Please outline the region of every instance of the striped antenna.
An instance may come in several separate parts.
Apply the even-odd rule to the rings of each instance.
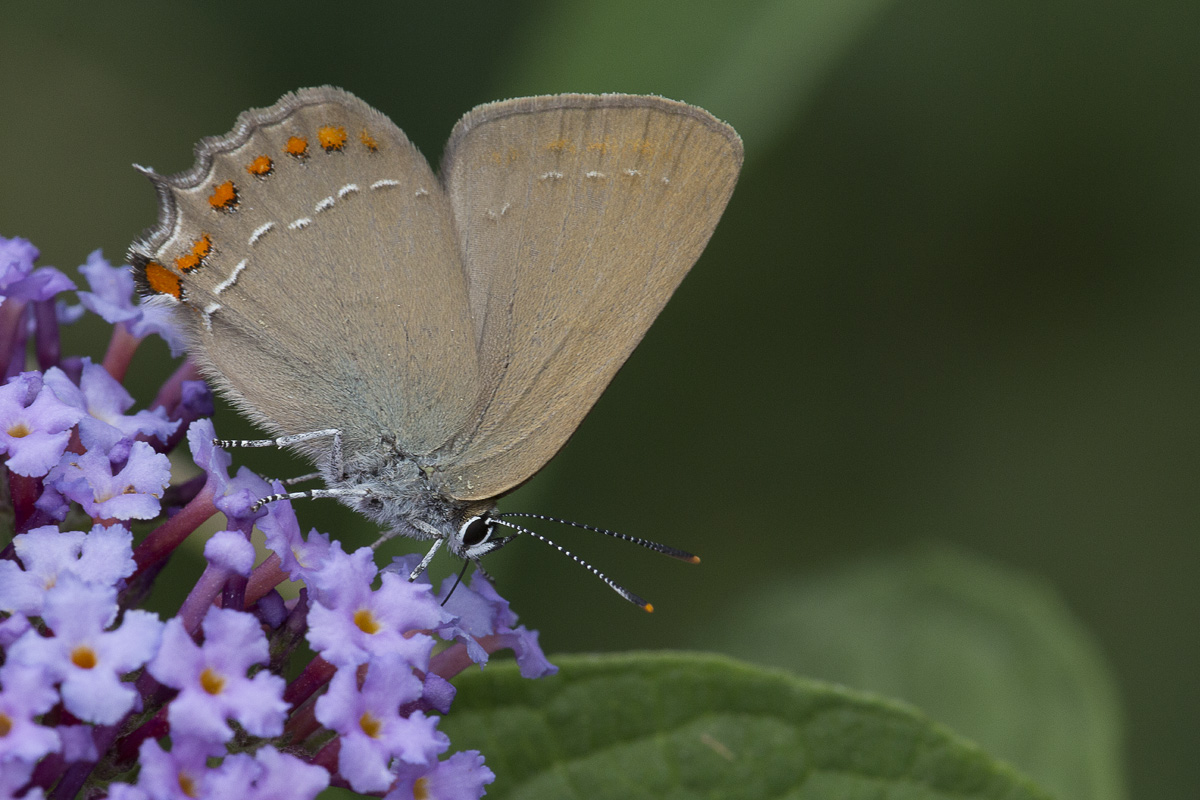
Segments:
[[[497,516],[493,518],[497,523],[521,533],[528,535],[554,548],[590,572],[606,584],[623,598],[648,612],[653,612],[653,606],[637,595],[617,583],[591,564],[544,536],[524,527],[508,521]]]
[[[655,542],[615,531],[594,526],[539,514],[518,512],[508,512],[495,515],[495,518],[518,517],[531,518],[558,523],[598,533],[637,545],[655,552],[690,563],[697,564],[701,562],[699,557],[685,551]]]

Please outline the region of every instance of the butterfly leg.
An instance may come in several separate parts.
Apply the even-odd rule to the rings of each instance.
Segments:
[[[486,571],[478,558],[471,559],[471,561],[475,566],[478,573],[482,575],[487,582],[493,585],[496,583],[493,577]]]
[[[344,461],[340,429],[324,429],[322,430],[295,434],[269,439],[245,440],[228,440],[214,439],[214,444],[223,448],[238,447],[272,447],[281,448],[294,444],[324,437],[332,437],[330,456],[330,465],[332,474],[340,476],[344,475]],[[332,489],[316,489],[300,492],[283,493],[266,496],[258,500],[253,507],[254,512],[268,503],[284,499],[314,499],[324,497],[360,497],[370,494],[368,489],[334,488]],[[323,476],[317,472],[284,481],[285,486]]]
[[[444,538],[436,538],[428,552],[421,561],[411,572],[409,576],[409,582],[415,581],[421,574],[425,572],[437,552],[444,543]]]
[[[230,440],[214,439],[213,443],[222,448],[241,447],[273,447],[280,448],[314,439],[326,437],[332,437],[330,464],[332,474],[344,477],[343,465],[344,461],[340,429],[326,429],[284,436],[272,439],[240,440]],[[320,473],[312,473],[288,482],[294,483],[320,476]]]
[[[265,496],[257,500],[252,507],[251,511],[257,511],[266,504],[280,500],[352,497],[363,497],[372,494],[368,489],[336,489],[316,489],[297,492],[282,493]]]

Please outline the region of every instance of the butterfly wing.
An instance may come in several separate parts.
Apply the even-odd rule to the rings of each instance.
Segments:
[[[341,427],[347,454],[393,448],[417,456],[436,450],[472,421],[479,391],[475,339],[465,279],[446,194],[421,154],[389,119],[345,91],[323,86],[286,95],[275,105],[242,113],[230,134],[203,140],[197,147],[197,163],[191,171],[172,177],[151,176],[160,194],[160,223],[130,249],[142,290],[174,301],[186,330],[190,353],[208,378],[263,427],[279,435]],[[300,446],[318,460],[330,451],[326,440]]]
[[[450,200],[466,274],[474,336],[478,347],[480,391],[473,419],[458,437],[434,454],[434,479],[445,493],[467,501],[501,495],[530,477],[561,448],[625,361],[704,248],[731,195],[742,161],[742,145],[734,130],[699,108],[657,97],[617,95],[566,95],[520,99],[481,106],[463,118],[452,133],[440,172]]]

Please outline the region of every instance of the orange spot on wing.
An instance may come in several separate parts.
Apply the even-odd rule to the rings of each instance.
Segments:
[[[590,152],[598,152],[601,154],[605,154],[611,145],[605,141],[595,141],[587,144],[587,150]]]
[[[208,234],[204,234],[193,243],[191,252],[175,259],[175,267],[182,272],[189,272],[199,267],[211,252],[212,248],[211,238]]]
[[[375,138],[370,135],[366,129],[363,129],[360,133],[360,142],[370,151],[375,153],[378,149],[378,144]]]
[[[182,300],[182,291],[180,278],[161,264],[154,261],[148,261],[145,266],[145,279],[150,290],[156,293],[169,295],[177,300]]]
[[[207,234],[202,234],[201,238],[193,243],[193,247],[192,252],[202,259],[207,257],[211,253],[212,247],[211,237]]]
[[[545,145],[545,149],[552,152],[573,152],[575,148],[573,144],[568,140],[564,138],[550,141]]]
[[[339,151],[343,149],[348,139],[345,128],[336,126],[321,126],[317,132],[318,140],[321,147],[327,152]]]
[[[215,186],[208,200],[213,210],[229,212],[237,205],[238,201],[237,191],[232,181],[227,181]]]
[[[265,177],[273,172],[273,161],[267,155],[260,155],[248,164],[246,167],[247,172],[257,177]]]
[[[284,147],[284,152],[289,155],[298,158],[303,158],[307,157],[308,142],[305,138],[297,136],[289,137]]]

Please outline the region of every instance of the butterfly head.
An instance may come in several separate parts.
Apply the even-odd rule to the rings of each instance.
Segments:
[[[513,536],[497,536],[499,522],[494,515],[496,510],[492,507],[466,516],[457,529],[446,539],[449,551],[467,560],[475,560],[501,547],[512,540]]]

